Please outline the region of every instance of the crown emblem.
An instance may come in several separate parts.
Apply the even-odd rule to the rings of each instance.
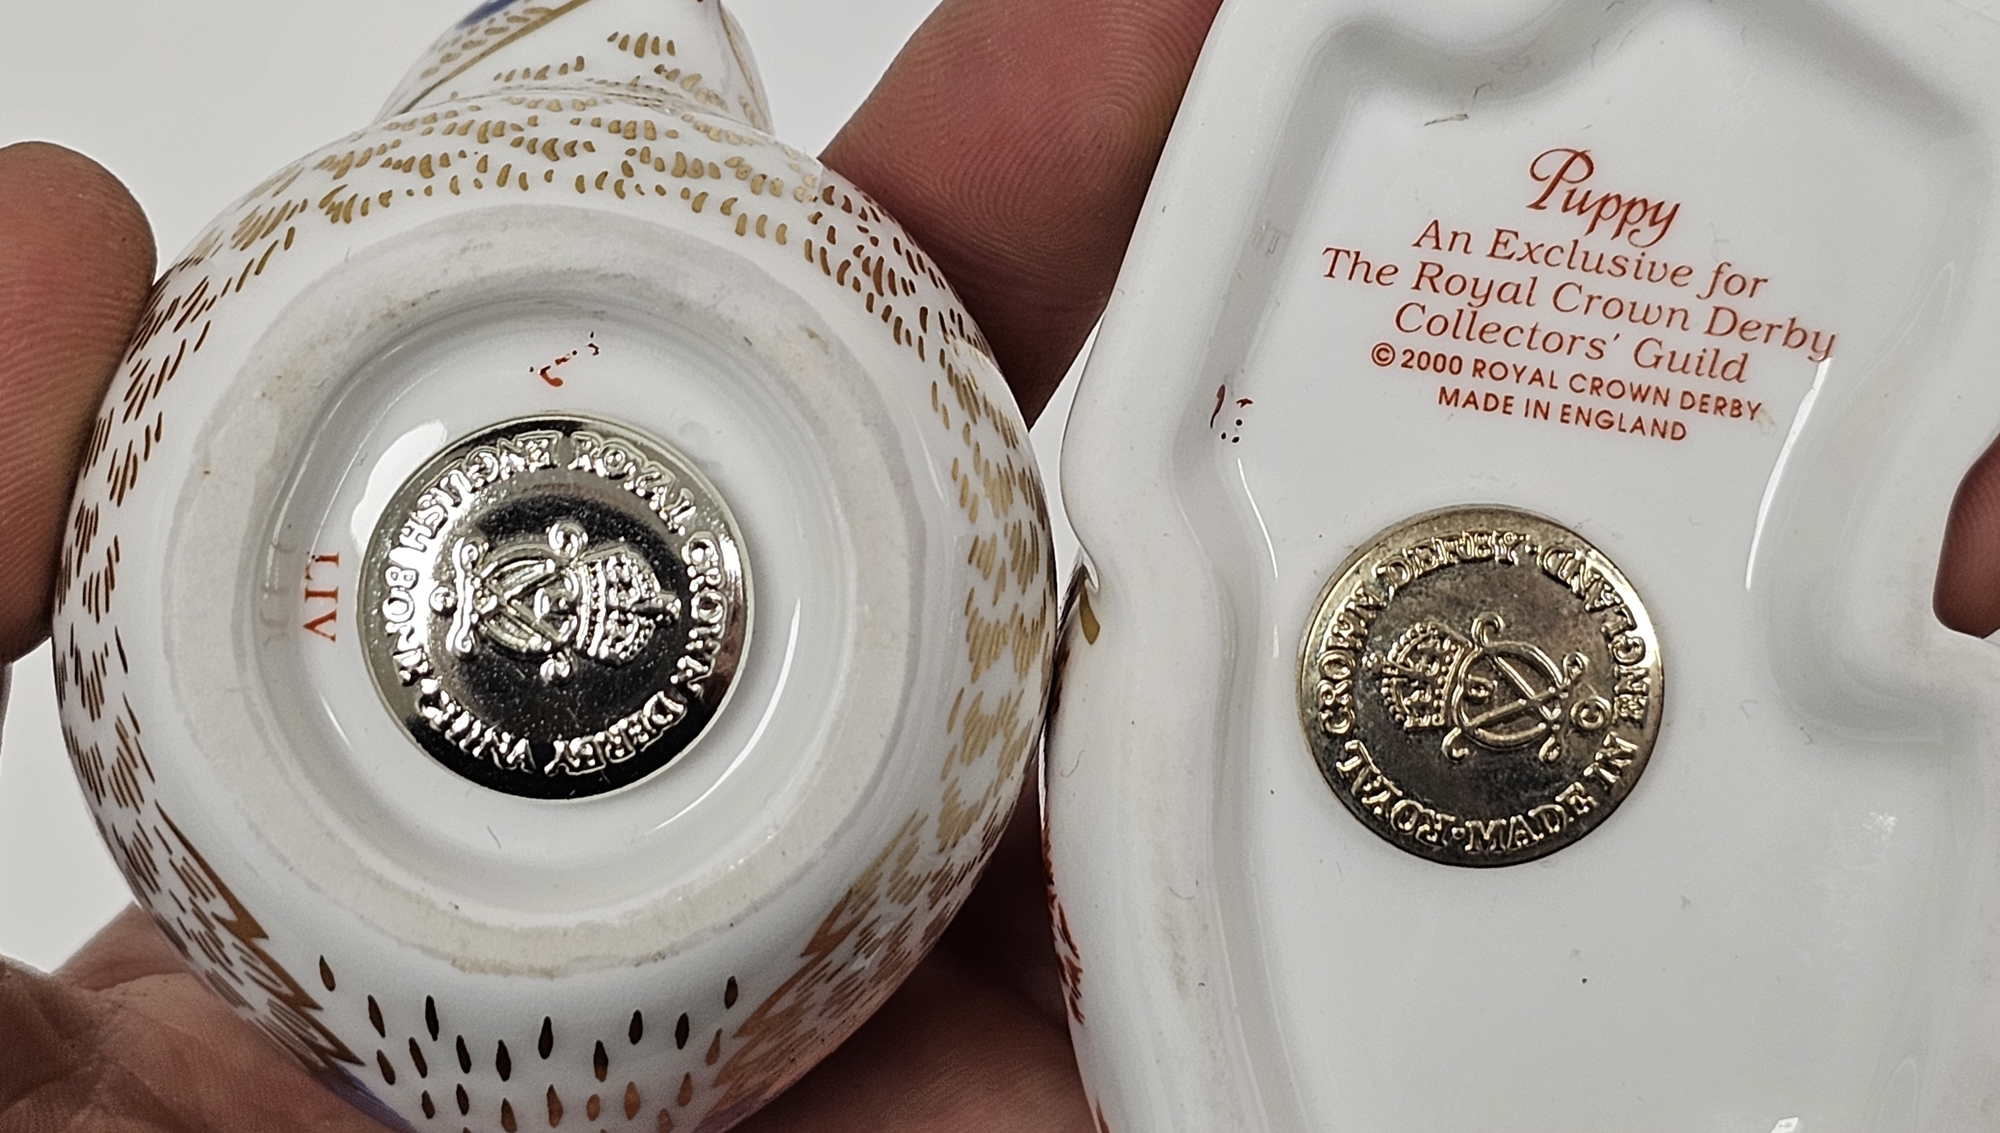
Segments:
[[[1499,639],[1506,626],[1501,615],[1485,612],[1472,620],[1469,637],[1436,622],[1422,622],[1405,631],[1384,654],[1368,653],[1362,663],[1378,677],[1382,696],[1394,720],[1408,732],[1447,729],[1440,748],[1452,760],[1464,759],[1474,743],[1493,751],[1514,751],[1539,744],[1538,760],[1550,764],[1562,755],[1562,736],[1569,731],[1596,732],[1608,724],[1610,704],[1582,683],[1589,659],[1574,651],[1557,660],[1534,644]]]
[[[456,540],[432,603],[438,612],[453,614],[445,646],[460,658],[474,654],[483,641],[509,654],[540,663],[539,676],[545,684],[562,683],[572,675],[579,658],[615,668],[630,663],[643,652],[660,622],[679,618],[680,599],[664,589],[649,563],[628,544],[614,541],[593,548],[582,526],[566,519],[549,526],[545,537],[523,536],[493,546],[478,538]]]

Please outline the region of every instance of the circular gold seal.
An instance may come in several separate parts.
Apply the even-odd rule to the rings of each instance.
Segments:
[[[1349,557],[1320,594],[1300,652],[1300,716],[1320,772],[1341,801],[1368,829],[1409,854],[1452,865],[1487,867],[1524,863],[1554,853],[1589,834],[1624,800],[1645,768],[1662,720],[1663,672],[1658,638],[1635,588],[1607,557],[1579,535],[1544,517],[1498,505],[1441,510],[1411,518],[1375,536]]]
[[[393,496],[373,534],[364,572],[365,653],[382,699],[424,751],[459,775],[498,791],[533,799],[578,799],[618,789],[651,776],[694,744],[714,721],[734,681],[749,632],[749,578],[739,529],[716,489],[688,459],[658,439],[613,423],[568,414],[507,421],[463,439],[424,464]]]

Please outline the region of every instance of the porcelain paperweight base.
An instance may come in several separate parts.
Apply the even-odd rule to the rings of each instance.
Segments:
[[[375,124],[280,171],[226,212],[167,273],[99,417],[69,526],[54,635],[65,733],[99,826],[142,904],[215,992],[353,1102],[398,1129],[509,1130],[574,1123],[651,1132],[725,1129],[800,1075],[881,1003],[942,931],[1005,825],[1040,727],[1055,619],[1044,502],[1019,415],[978,334],[935,267],[892,220],[834,172],[769,136],[754,68],[716,0],[485,3],[422,60]]]
[[[1063,477],[1088,566],[1070,615],[1045,787],[1072,1027],[1105,1130],[1879,1133],[1992,1128],[2000,1101],[2000,869],[1993,738],[2000,732],[2000,659],[1990,644],[1946,631],[1930,609],[1942,533],[1958,481],[2000,427],[2000,248],[1992,222],[2000,133],[2000,10],[1985,2],[1506,3],[1242,0],[1224,7],[1176,129],[1069,425]]]

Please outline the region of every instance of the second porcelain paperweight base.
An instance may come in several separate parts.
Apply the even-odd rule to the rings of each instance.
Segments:
[[[1953,490],[2000,424],[2000,249],[1992,222],[2000,147],[2000,10],[1984,3],[1243,3],[1226,6],[1181,116],[1070,422],[1063,476],[1089,569],[1070,618],[1046,783],[1073,1031],[1106,1130],[1535,1130],[1541,1133],[1877,1133],[1990,1127],[2000,1058],[2000,869],[1994,778],[2000,655],[1933,617],[1931,588]]]

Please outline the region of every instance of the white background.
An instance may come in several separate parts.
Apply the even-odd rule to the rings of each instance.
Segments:
[[[333,5],[271,0],[41,0],[7,0],[0,22],[0,145],[33,138],[58,142],[89,154],[122,178],[150,215],[164,265],[228,202],[287,162],[367,124],[406,69],[435,37],[473,6],[474,0],[347,0]],[[44,969],[56,967],[130,899],[93,827],[61,747],[47,647],[15,665],[13,698],[0,737],[0,953]],[[937,0],[728,0],[758,58],[780,137],[809,150],[824,148]],[[1071,381],[1033,434],[1052,488],[1060,419],[1067,413]],[[1064,526],[1057,542],[1059,577],[1065,578],[1076,547]]]

